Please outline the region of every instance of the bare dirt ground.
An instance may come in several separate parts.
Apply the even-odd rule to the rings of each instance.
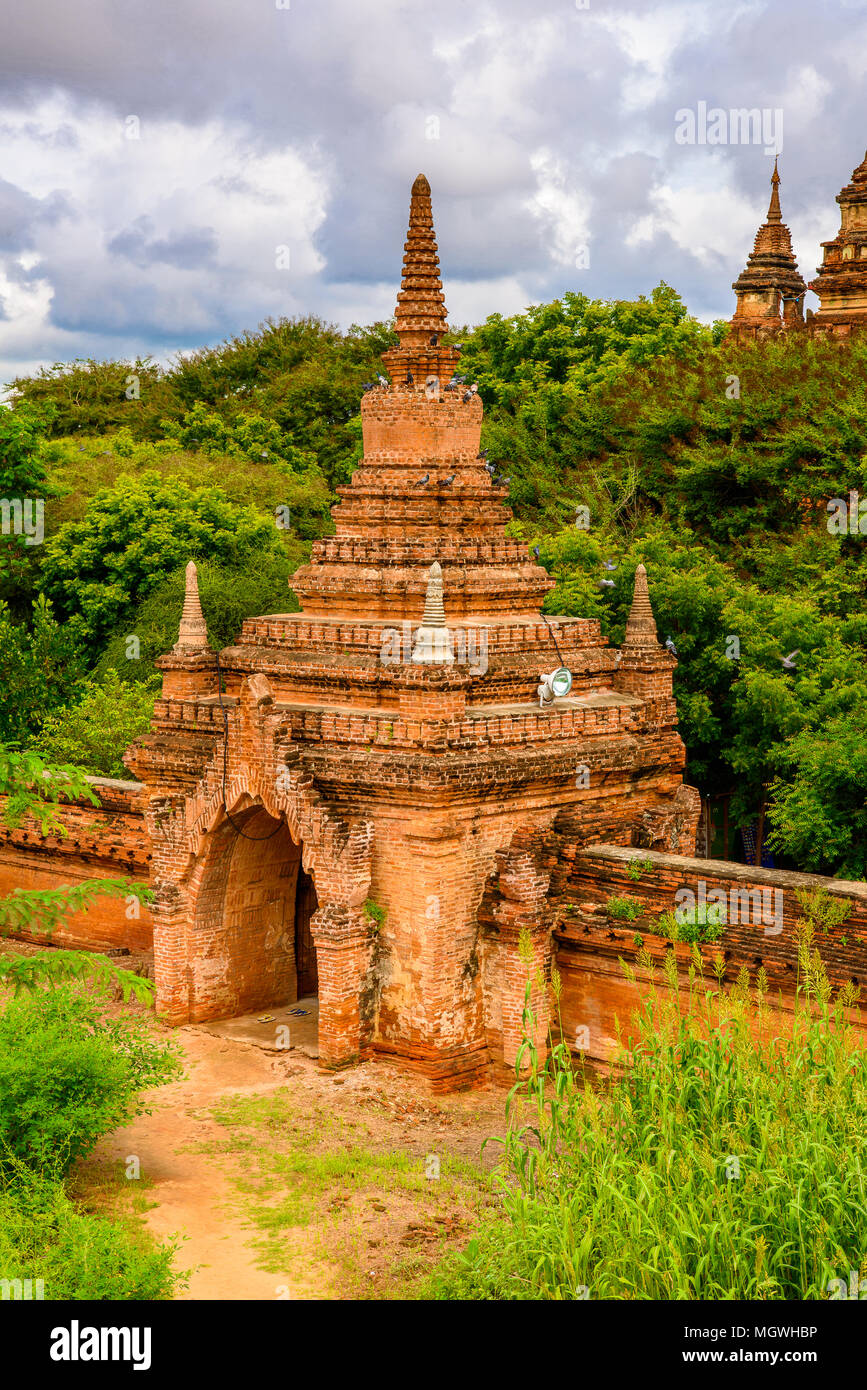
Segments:
[[[383,1298],[407,1296],[447,1247],[464,1245],[491,1190],[482,1175],[496,1161],[496,1145],[480,1153],[483,1140],[502,1131],[504,1095],[501,1089],[444,1097],[429,1095],[421,1082],[381,1063],[366,1063],[336,1075],[321,1071],[314,1060],[291,1051],[280,1057],[251,1044],[214,1035],[196,1026],[169,1032],[185,1053],[185,1079],[151,1092],[152,1112],[102,1141],[89,1163],[80,1188],[86,1201],[88,1178],[98,1187],[100,1172],[138,1157],[149,1203],[143,1219],[155,1238],[182,1238],[175,1267],[191,1271],[184,1299]]]

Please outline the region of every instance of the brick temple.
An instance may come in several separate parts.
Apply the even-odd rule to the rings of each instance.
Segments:
[[[815,280],[807,284],[801,276],[794,256],[789,228],[783,223],[779,192],[780,177],[775,160],[771,199],[765,223],[760,227],[745,268],[732,286],[736,294],[736,311],[729,324],[736,340],[766,339],[788,330],[805,328],[813,336],[845,337],[867,324],[867,156],[853,172],[851,181],[835,198],[841,209],[841,225],[836,237],[822,243],[823,260]],[[804,296],[809,287],[820,299],[819,311],[804,310]]]
[[[607,645],[596,620],[540,615],[553,581],[505,531],[511,513],[480,447],[483,406],[474,386],[456,378],[460,350],[443,342],[448,330],[428,181],[420,175],[414,183],[395,324],[399,345],[384,354],[385,375],[361,399],[364,455],[333,511],[335,535],[314,542],[311,559],[291,580],[303,611],[248,619],[234,645],[217,654],[210,649],[191,565],[178,643],[160,662],[164,683],[150,732],[128,751],[126,763],[143,784],[152,858],[154,965],[159,1007],[173,1024],[248,1014],[318,995],[320,1059],[334,1067],[377,1053],[415,1067],[441,1089],[473,1084],[517,1056],[527,970],[518,953],[523,928],[543,976],[549,971],[556,925],[551,876],[588,840],[693,853],[699,795],[681,784],[684,755],[672,692],[673,658],[658,642],[642,566],[622,650]],[[536,992],[541,1028],[547,1021],[547,992]],[[559,686],[544,679],[562,667],[572,676]]]

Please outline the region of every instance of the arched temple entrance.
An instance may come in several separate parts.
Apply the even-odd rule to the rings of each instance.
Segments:
[[[318,905],[313,877],[303,870],[300,845],[293,840],[287,825],[257,805],[223,818],[212,831],[198,889],[190,943],[190,1017],[193,1022],[230,1017],[292,1003],[318,993],[317,959],[310,921]]]

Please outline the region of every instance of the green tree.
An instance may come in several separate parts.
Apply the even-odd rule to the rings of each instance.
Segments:
[[[211,559],[237,568],[260,563],[261,557],[280,553],[281,546],[276,523],[250,507],[232,505],[219,488],[193,488],[183,481],[164,478],[150,469],[137,477],[122,476],[114,487],[96,494],[83,520],[65,524],[44,546],[43,583],[58,610],[73,621],[73,630],[92,646],[98,646],[166,576],[190,559]]]
[[[109,668],[101,682],[86,680],[80,684],[75,701],[46,716],[32,746],[46,761],[80,767],[89,774],[122,779],[129,776],[122,760],[123,754],[133,741],[148,730],[152,719],[155,699],[159,689],[155,682],[122,682],[116,671]]]
[[[38,731],[47,715],[58,708],[68,699],[76,681],[84,672],[82,657],[72,634],[55,616],[50,602],[41,594],[33,605],[31,620],[28,624],[13,622],[8,605],[0,600],[0,743],[25,743]]]

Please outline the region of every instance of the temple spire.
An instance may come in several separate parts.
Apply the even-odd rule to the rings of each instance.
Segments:
[[[429,345],[433,336],[442,337],[448,329],[433,220],[430,185],[424,174],[419,174],[412,187],[408,230],[403,265],[402,279],[395,315],[395,328],[402,345],[417,348]]]
[[[656,625],[649,596],[646,567],[641,562],[636,569],[633,599],[626,627],[623,650],[641,648],[657,648],[659,644]]]
[[[782,217],[779,193],[779,185],[781,181],[778,171],[778,160],[775,156],[775,163],[772,178],[772,192],[766,221],[769,223],[782,223]]]
[[[201,606],[198,587],[197,570],[195,563],[190,559],[186,567],[186,577],[185,594],[178,639],[173,648],[174,652],[201,650],[209,647],[207,628]]]
[[[407,239],[405,243],[401,285],[395,313],[395,329],[401,345],[382,355],[395,387],[420,389],[434,378],[440,388],[450,381],[461,355],[456,348],[441,345],[448,326],[433,219],[430,184],[424,174],[419,174],[412,185]]]

